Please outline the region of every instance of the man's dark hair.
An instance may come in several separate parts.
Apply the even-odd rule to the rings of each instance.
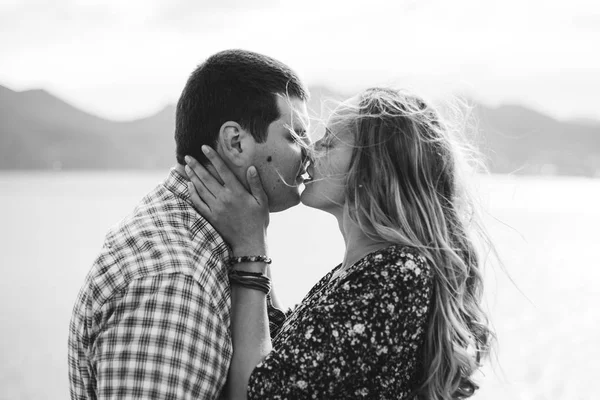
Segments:
[[[217,140],[220,128],[225,121],[235,121],[244,129],[249,131],[257,142],[263,143],[267,137],[268,126],[281,116],[277,105],[276,94],[281,94],[307,101],[308,91],[295,72],[281,62],[267,56],[244,50],[226,50],[211,56],[194,71],[189,78],[177,104],[175,137],[176,145],[176,154],[178,163],[184,165],[184,155],[190,155],[203,163],[207,161],[200,148],[204,144],[213,146]]]

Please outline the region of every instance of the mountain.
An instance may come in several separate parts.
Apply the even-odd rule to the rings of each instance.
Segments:
[[[171,129],[175,111],[170,107],[151,117],[129,122],[117,122],[106,120],[84,112],[43,90],[35,90],[16,92],[0,86],[0,169],[87,169],[160,168],[171,164],[173,140],[163,134]]]
[[[480,105],[477,108],[477,117],[480,122],[480,130],[483,142],[482,149],[489,159],[492,171],[500,173],[549,174],[590,176],[600,176],[600,123],[572,121],[559,121],[548,116],[521,106],[505,105],[495,108],[490,108]]]
[[[43,90],[15,91],[0,85],[0,169],[150,169],[167,168],[174,164],[174,129],[175,107],[170,105],[154,115],[133,121],[117,122],[104,119],[85,112]],[[600,121],[588,120],[560,121],[522,106],[506,105],[494,108],[473,102],[474,120],[477,125],[479,144],[488,161],[492,172],[501,173],[600,176]],[[336,102],[348,96],[324,87],[311,87],[311,99],[308,105],[312,115],[325,115],[335,107]],[[323,130],[322,120],[314,117],[312,126],[317,132]]]

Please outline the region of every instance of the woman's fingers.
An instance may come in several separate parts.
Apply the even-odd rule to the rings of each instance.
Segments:
[[[210,208],[201,198],[196,190],[195,185],[191,182],[186,183],[188,187],[188,191],[190,195],[190,199],[198,213],[211,222],[210,221],[212,217]]]
[[[217,172],[220,176],[224,183],[231,188],[238,186],[242,186],[237,178],[220,157],[219,154],[210,147],[204,144],[201,149],[206,156],[215,168]]]
[[[268,201],[267,196],[262,185],[262,183],[258,174],[255,166],[250,166],[247,171],[247,178],[249,185],[250,191],[252,195],[257,201],[260,206],[267,205]]]
[[[222,188],[222,186],[218,180],[202,165],[195,159],[190,156],[185,156],[185,160],[187,164],[185,168],[188,176],[192,181],[202,197],[203,194],[201,191],[203,188],[209,191],[212,196],[216,197],[219,192]],[[205,202],[206,198],[204,198]]]
[[[202,201],[210,207],[209,203],[212,203],[215,199],[215,194],[210,191],[206,186],[202,180],[198,176],[187,164],[184,169],[190,180],[191,185],[194,187],[194,193],[196,193]],[[190,196],[192,193],[190,191]]]

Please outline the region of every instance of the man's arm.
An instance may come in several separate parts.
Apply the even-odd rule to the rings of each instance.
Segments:
[[[103,322],[92,348],[92,356],[96,378],[98,399],[183,399],[216,398],[223,388],[226,378],[232,351],[228,328],[217,313],[208,293],[191,277],[180,274],[168,274],[149,277],[132,282],[109,316],[103,316]]]
[[[278,299],[275,292],[275,288],[272,286],[270,291],[269,296],[271,302],[271,306],[282,311],[284,310],[283,306],[282,305]],[[267,271],[266,275],[272,280],[271,271],[271,267],[269,264],[267,267]]]
[[[267,297],[267,309],[269,325],[270,334],[271,338],[275,338],[275,337],[279,332],[289,312],[284,310],[277,298],[273,287],[271,287],[271,291]],[[270,265],[267,266],[266,275],[271,279]]]

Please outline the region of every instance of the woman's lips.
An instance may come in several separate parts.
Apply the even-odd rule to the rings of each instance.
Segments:
[[[314,172],[312,168],[311,169],[312,165],[310,165],[306,170],[304,181],[305,185],[307,183],[311,183],[314,178],[313,179]]]
[[[303,168],[303,169],[299,174],[296,179],[297,182],[300,183],[307,183],[312,180],[311,174],[309,173],[308,168]]]
[[[313,179],[312,174],[311,174],[309,169],[307,169],[305,173],[302,175],[303,183],[306,184],[311,183]]]

